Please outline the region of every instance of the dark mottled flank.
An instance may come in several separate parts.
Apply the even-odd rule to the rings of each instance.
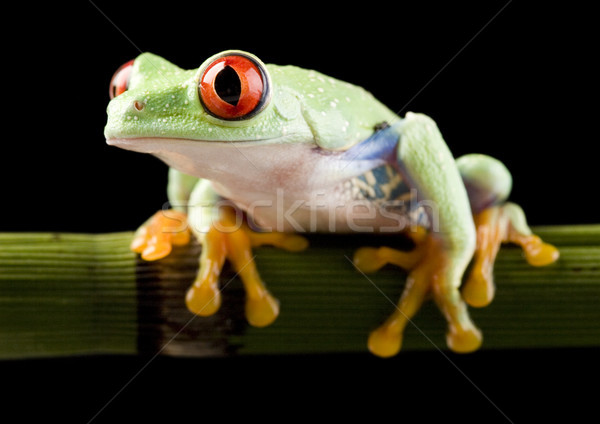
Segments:
[[[380,200],[393,200],[400,199],[402,195],[409,193],[409,188],[402,179],[401,177],[393,167],[388,165],[382,165],[359,176],[356,178],[372,189],[367,191],[362,184],[358,186],[362,194],[366,199],[375,201]]]

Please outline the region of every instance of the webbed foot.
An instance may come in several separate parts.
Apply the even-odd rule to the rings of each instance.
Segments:
[[[477,230],[477,245],[472,269],[462,289],[462,296],[469,305],[476,307],[483,307],[488,305],[494,297],[495,287],[493,280],[493,264],[502,243],[513,243],[521,246],[524,251],[526,259],[531,266],[544,266],[555,262],[559,256],[559,251],[553,246],[544,242],[537,236],[532,233],[526,222],[525,216],[521,208],[512,202],[486,209],[474,217]]]
[[[405,252],[385,247],[377,249],[361,248],[354,255],[354,265],[363,272],[373,272],[389,262],[409,270],[404,290],[395,310],[382,325],[371,333],[368,339],[368,347],[371,352],[380,357],[390,357],[398,353],[401,348],[404,329],[417,312],[428,295],[432,295],[436,303],[448,321],[447,344],[455,352],[469,352],[477,349],[481,345],[482,335],[469,318],[466,305],[462,299],[458,290],[461,276],[456,274],[456,268],[451,265],[441,240],[432,235],[427,235],[422,231],[418,235],[415,249]]]
[[[157,260],[168,256],[172,250],[172,246],[187,245],[190,240],[190,233],[187,223],[187,217],[185,213],[171,209],[158,211],[141,226],[135,233],[132,241],[130,247],[133,252],[140,253],[143,260],[152,261]]]
[[[291,251],[299,251],[305,249],[308,245],[306,239],[298,235],[279,233],[260,233],[252,231],[245,223],[239,224],[236,219],[235,210],[224,208],[218,222],[210,226],[207,232],[198,235],[203,248],[200,260],[200,269],[196,279],[189,289],[186,296],[186,303],[189,310],[197,315],[208,316],[216,313],[221,304],[221,297],[219,287],[219,276],[226,259],[230,261],[243,283],[247,295],[245,307],[245,312],[248,323],[256,327],[262,327],[270,325],[277,317],[279,313],[279,301],[269,293],[261,279],[256,267],[251,247],[268,244]]]
[[[480,347],[482,340],[481,332],[472,322],[468,315],[467,304],[478,307],[486,306],[492,301],[495,290],[493,279],[493,264],[502,243],[515,243],[523,248],[527,262],[534,266],[544,266],[555,262],[559,256],[558,250],[553,246],[544,242],[528,228],[522,209],[512,202],[499,206],[491,207],[476,215],[477,243],[471,271],[459,292],[462,275],[457,272],[460,268],[453,267],[441,240],[432,235],[419,235],[415,250],[405,252],[385,247],[379,248],[361,248],[355,253],[354,264],[362,272],[374,272],[389,263],[399,266],[409,271],[404,291],[395,310],[384,323],[370,334],[368,341],[369,350],[378,356],[387,357],[395,355],[401,348],[404,329],[418,310],[426,297],[431,294],[449,324],[446,340],[448,347],[455,352],[464,353],[474,351]]]

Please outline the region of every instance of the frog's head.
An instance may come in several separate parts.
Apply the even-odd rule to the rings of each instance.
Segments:
[[[186,168],[179,163],[195,149],[210,144],[213,151],[217,145],[233,144],[245,147],[300,144],[327,150],[345,150],[371,135],[375,126],[385,120],[393,119],[394,115],[362,88],[326,76],[317,72],[292,66],[265,65],[254,55],[245,52],[230,50],[210,57],[198,69],[184,70],[153,54],[145,53],[118,69],[111,82],[110,89],[112,99],[108,107],[108,120],[105,131],[108,144],[156,155],[175,167]]]
[[[156,55],[145,52],[123,66],[115,73],[110,88],[112,100],[108,108],[108,122],[104,133],[108,140],[155,137],[210,141],[312,142],[327,150],[343,150],[371,135],[374,126],[391,113],[363,89],[313,71],[290,66],[265,65],[255,56],[245,52],[231,50],[210,57],[196,70],[183,70]]]

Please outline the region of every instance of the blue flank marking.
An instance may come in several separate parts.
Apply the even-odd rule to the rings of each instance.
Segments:
[[[360,161],[365,160],[375,160],[379,159],[388,164],[393,165],[397,163],[396,149],[400,136],[394,125],[383,129],[376,132],[368,138],[344,152],[344,159]]]

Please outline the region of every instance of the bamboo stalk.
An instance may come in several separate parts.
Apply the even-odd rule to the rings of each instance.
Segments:
[[[249,327],[243,318],[244,294],[241,283],[228,268],[222,276],[223,307],[215,316],[205,318],[192,316],[185,308],[184,293],[196,274],[200,248],[197,244],[177,249],[166,259],[151,263],[140,261],[128,248],[132,233],[92,234],[0,233],[0,359],[110,353],[115,354],[157,353],[181,356],[217,356],[241,354],[283,354],[361,352],[366,350],[366,337],[392,310],[402,291],[405,272],[390,266],[366,277],[355,270],[348,258],[358,246],[387,244],[394,239],[335,235],[310,235],[311,247],[305,252],[291,253],[267,247],[255,249],[258,267],[271,292],[281,301],[281,315],[271,327],[260,329]],[[529,267],[517,248],[507,247],[500,252],[495,269],[497,292],[495,301],[487,308],[471,310],[471,315],[484,334],[484,348],[577,347],[600,346],[600,225],[539,227],[534,230],[547,241],[560,247],[561,257],[558,263],[544,268]],[[433,304],[427,303],[406,331],[403,350],[444,348],[445,322]]]

